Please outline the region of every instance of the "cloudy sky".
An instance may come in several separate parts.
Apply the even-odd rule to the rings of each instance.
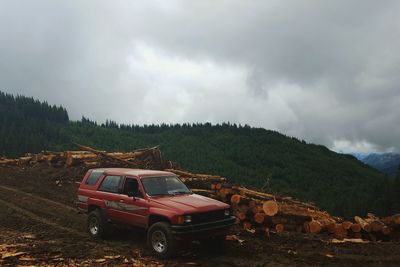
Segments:
[[[400,151],[400,1],[298,0],[230,1],[167,1],[108,1],[0,0],[0,90],[30,96],[65,106],[72,119],[79,119],[83,115],[101,122],[107,119],[136,124],[194,122],[233,122],[271,129],[315,143],[323,144],[334,150],[347,152],[388,151]]]

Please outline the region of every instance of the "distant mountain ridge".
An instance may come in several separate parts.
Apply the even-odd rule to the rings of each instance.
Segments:
[[[372,153],[365,157],[360,160],[370,166],[375,168],[388,175],[393,177],[396,176],[398,170],[400,165],[400,154],[396,153],[385,153],[381,154],[377,153]]]
[[[361,161],[364,161],[362,160],[371,154],[369,153],[351,153],[351,155],[352,155],[356,158]]]

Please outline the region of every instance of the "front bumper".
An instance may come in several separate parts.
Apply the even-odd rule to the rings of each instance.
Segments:
[[[197,234],[202,234],[208,232],[222,232],[228,230],[235,222],[236,218],[232,216],[228,216],[230,217],[221,220],[203,223],[199,224],[187,225],[171,225],[171,229],[173,234],[176,235]]]

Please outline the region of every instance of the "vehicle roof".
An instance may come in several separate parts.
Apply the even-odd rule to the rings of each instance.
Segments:
[[[148,176],[161,176],[172,175],[176,176],[176,174],[170,172],[154,170],[142,169],[119,168],[99,168],[97,169],[92,169],[95,171],[101,171],[105,173],[106,174],[118,175],[125,176],[137,176],[141,177]]]

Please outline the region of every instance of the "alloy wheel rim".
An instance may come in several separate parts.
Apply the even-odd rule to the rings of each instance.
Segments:
[[[99,229],[98,222],[97,218],[93,217],[92,217],[89,224],[89,229],[92,235],[96,235],[97,234]]]
[[[165,234],[161,231],[157,230],[152,233],[152,239],[151,237],[153,249],[157,252],[160,253],[161,253],[165,250],[167,246],[167,242]]]

